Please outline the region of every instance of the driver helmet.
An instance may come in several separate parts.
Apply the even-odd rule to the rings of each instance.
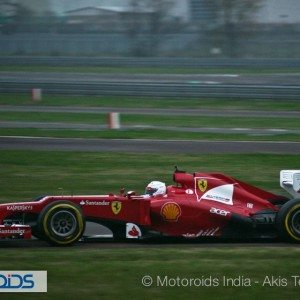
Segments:
[[[145,190],[145,194],[150,196],[165,195],[166,193],[166,187],[165,183],[158,181],[151,181],[147,186]]]

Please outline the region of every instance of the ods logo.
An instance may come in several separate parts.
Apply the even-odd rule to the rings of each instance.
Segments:
[[[10,274],[4,274],[0,273],[0,288],[9,289],[31,289],[34,287],[33,274],[30,274],[20,275],[16,273]]]
[[[47,271],[0,271],[0,293],[3,292],[47,292]]]

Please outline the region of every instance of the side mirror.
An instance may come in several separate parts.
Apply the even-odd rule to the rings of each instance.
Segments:
[[[132,198],[131,197],[136,195],[136,192],[134,191],[128,191],[127,194],[126,194],[128,198]]]

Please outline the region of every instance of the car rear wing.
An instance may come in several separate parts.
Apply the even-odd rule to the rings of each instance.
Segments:
[[[300,197],[300,170],[282,170],[280,173],[280,186],[284,189],[295,198]]]

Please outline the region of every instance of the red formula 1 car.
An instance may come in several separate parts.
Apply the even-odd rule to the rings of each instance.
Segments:
[[[283,188],[292,195],[291,199],[268,192],[225,175],[214,173],[196,173],[190,174],[176,169],[173,176],[175,184],[167,187],[165,194],[153,197],[137,196],[132,192],[125,193],[94,196],[45,196],[30,202],[0,204],[0,238],[31,238],[31,234],[54,245],[70,245],[81,239],[84,233],[86,221],[99,223],[109,228],[113,233],[115,238],[123,238],[136,239],[157,236],[165,237],[169,236],[189,238],[210,237],[251,238],[279,238],[296,242],[300,242],[300,170],[285,170],[280,172],[280,183]]]

